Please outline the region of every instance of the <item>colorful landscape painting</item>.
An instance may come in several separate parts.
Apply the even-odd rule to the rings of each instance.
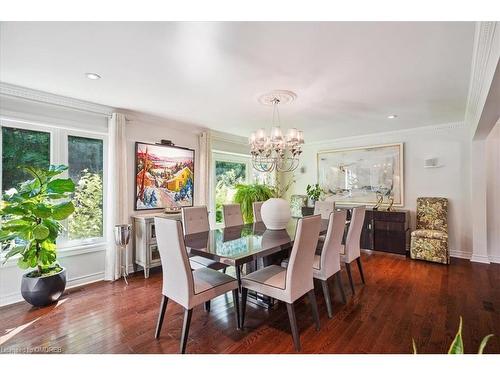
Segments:
[[[194,176],[194,150],[171,146],[156,145],[136,142],[136,197],[135,210],[158,209],[165,208],[173,211],[185,206],[192,206],[193,202],[194,186],[193,182]]]

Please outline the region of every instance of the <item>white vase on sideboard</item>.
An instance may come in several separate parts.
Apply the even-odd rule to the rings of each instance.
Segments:
[[[281,230],[286,228],[288,223],[291,218],[291,212],[289,204],[285,199],[279,198],[271,198],[264,202],[261,208],[261,213],[262,219],[267,229],[276,230]]]

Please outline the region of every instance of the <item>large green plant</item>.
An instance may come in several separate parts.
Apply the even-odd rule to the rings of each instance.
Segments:
[[[462,317],[460,317],[459,327],[454,339],[450,346],[447,354],[464,354],[464,346],[462,336]],[[484,349],[486,346],[489,340],[493,335],[489,334],[483,338],[479,346],[478,350],[478,354],[483,354]],[[414,340],[412,340],[413,350],[413,354],[417,354],[417,350],[416,345]]]
[[[56,262],[56,239],[63,229],[59,221],[66,219],[74,212],[74,206],[70,199],[75,187],[74,182],[69,178],[56,178],[68,168],[63,165],[52,165],[47,169],[32,167],[23,167],[24,171],[34,177],[20,184],[18,189],[12,188],[3,194],[0,208],[1,220],[0,239],[2,250],[7,252],[5,256],[6,260],[15,255],[19,254],[18,266],[23,269],[36,268],[36,270],[30,273],[30,277],[39,277],[59,270],[60,268]]]
[[[274,189],[266,185],[258,184],[237,184],[236,187],[236,192],[234,196],[234,202],[240,204],[243,217],[245,222],[249,223],[253,222],[253,203],[255,202],[268,200],[270,198],[274,197]]]

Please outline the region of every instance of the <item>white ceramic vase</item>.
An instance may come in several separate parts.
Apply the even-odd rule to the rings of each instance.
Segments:
[[[287,225],[291,218],[291,212],[289,204],[287,201],[281,198],[271,198],[264,202],[261,208],[261,213],[262,219],[267,229],[274,230],[280,230],[285,229]]]

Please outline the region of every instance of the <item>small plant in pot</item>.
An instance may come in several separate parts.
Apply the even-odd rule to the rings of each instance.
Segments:
[[[320,184],[310,185],[308,184],[306,188],[306,192],[309,199],[308,206],[310,207],[314,207],[316,201],[318,201],[323,191],[319,185]]]
[[[75,189],[75,183],[69,178],[56,178],[68,168],[63,165],[52,165],[47,169],[31,167],[22,168],[34,178],[20,184],[18,189],[13,188],[3,193],[0,209],[1,218],[0,237],[2,252],[6,252],[5,261],[14,256],[19,255],[18,266],[22,269],[33,269],[23,275],[21,289],[22,296],[26,301],[35,306],[43,306],[57,301],[64,291],[66,284],[66,270],[57,263],[56,248],[56,242],[57,238],[64,228],[60,223],[74,212],[74,206],[71,200],[71,194]]]

